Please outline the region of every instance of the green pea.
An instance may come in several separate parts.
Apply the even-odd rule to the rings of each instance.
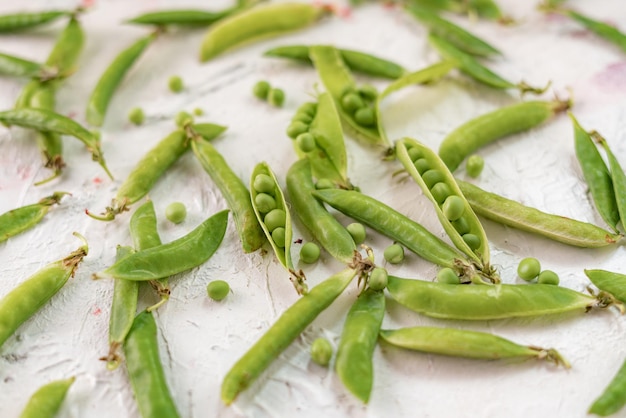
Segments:
[[[176,125],[181,128],[192,123],[193,123],[193,116],[187,112],[183,111],[181,111],[176,115],[175,120]]]
[[[307,113],[298,110],[292,119],[292,122],[298,121],[302,122],[306,124],[310,124],[313,121],[314,117]]]
[[[220,280],[215,280],[208,283],[207,288],[207,294],[209,298],[216,301],[220,301],[224,299],[228,294],[230,290],[230,286],[226,281]]]
[[[558,285],[559,283],[559,277],[554,271],[548,270],[543,270],[538,276],[538,283],[541,284]]]
[[[277,246],[281,248],[284,248],[286,244],[286,232],[285,228],[281,226],[282,227],[277,227],[272,231],[271,235],[272,239]]]
[[[442,204],[446,199],[452,192],[450,188],[447,184],[443,182],[439,182],[434,185],[431,189],[431,193],[434,198],[438,204]]]
[[[453,221],[457,220],[461,218],[465,211],[465,202],[461,197],[454,195],[447,197],[442,206],[442,211],[444,215],[448,220]]]
[[[274,195],[275,187],[274,181],[269,175],[265,174],[258,174],[255,178],[253,184],[254,189],[259,193],[266,193],[272,196]]]
[[[407,152],[411,160],[411,161],[415,162],[422,157],[422,153],[421,152],[417,147],[415,147],[407,149]]]
[[[356,245],[358,245],[364,242],[366,237],[366,232],[365,228],[362,224],[358,223],[350,223],[346,228],[352,237]]]
[[[294,139],[299,135],[308,131],[309,129],[309,124],[304,123],[300,121],[294,121],[290,123],[290,124],[287,128],[287,134],[290,138]]]
[[[459,284],[460,280],[458,276],[454,270],[448,267],[440,269],[436,276],[438,282],[442,283],[451,284]]]
[[[168,220],[176,224],[183,222],[186,218],[187,212],[186,208],[184,204],[180,202],[173,202],[166,207],[165,215]]]
[[[311,346],[311,352],[310,350],[311,359],[316,363],[321,366],[327,366],[330,362],[331,356],[332,358],[333,349],[330,343],[327,339],[320,337],[315,340]]]
[[[360,125],[367,126],[372,126],[376,124],[376,118],[374,109],[371,107],[364,107],[359,109],[355,111],[354,117],[355,121]]]
[[[308,115],[312,118],[314,118],[317,112],[317,103],[313,102],[307,102],[305,103],[299,107],[297,113],[307,114]]]
[[[430,163],[424,158],[418,158],[414,163],[415,167],[420,174],[427,172],[430,168]]]
[[[284,210],[280,209],[272,209],[264,218],[264,223],[270,232],[274,231],[277,227],[284,227],[286,220],[286,214]]]
[[[142,109],[138,107],[135,107],[129,112],[128,117],[129,121],[135,125],[140,125],[144,123],[145,117],[144,113]]]
[[[478,177],[481,173],[484,167],[484,159],[480,155],[474,154],[469,157],[466,164],[466,171],[469,176],[474,178]]]
[[[384,257],[386,261],[392,264],[398,264],[402,262],[404,258],[404,248],[400,244],[394,243],[386,248],[384,251]]]
[[[451,222],[456,231],[461,235],[463,235],[471,231],[470,230],[469,224],[466,218],[465,217],[461,217],[461,218]]]
[[[262,80],[263,81],[258,81],[253,87],[253,95],[262,100],[266,100],[268,99],[268,95],[271,88],[269,82]]]
[[[169,78],[168,84],[169,88],[172,92],[177,93],[181,92],[182,91],[184,87],[183,82],[181,77],[177,76],[173,76]]]
[[[276,209],[277,205],[276,201],[273,196],[266,193],[258,193],[255,197],[255,204],[260,213],[267,213],[274,209]]]
[[[373,101],[377,99],[378,95],[378,91],[374,86],[365,84],[361,86],[357,89],[360,95],[366,99],[370,101]]]
[[[315,185],[315,188],[319,190],[326,189],[333,189],[335,188],[335,184],[332,180],[324,178],[318,180]]]
[[[369,288],[373,290],[378,291],[385,289],[388,283],[388,274],[386,269],[379,267],[377,267],[372,270],[368,282]]]
[[[465,242],[469,247],[470,249],[475,250],[480,247],[481,244],[480,239],[477,235],[469,233],[465,233],[462,237]]]
[[[283,90],[279,88],[272,88],[269,92],[267,98],[268,102],[272,105],[276,107],[282,107],[284,103],[285,99],[285,94]]]
[[[307,264],[311,264],[316,262],[319,258],[321,253],[320,248],[318,245],[312,242],[307,242],[301,247],[300,254],[300,261],[301,261]]]
[[[444,181],[444,174],[440,171],[436,169],[432,169],[427,171],[422,174],[422,178],[424,182],[429,189],[433,187],[436,184]]]
[[[348,93],[342,97],[341,102],[342,107],[347,111],[351,113],[356,111],[366,106],[362,99],[358,94],[354,93]]]
[[[535,258],[531,257],[523,258],[518,265],[517,272],[519,277],[526,281],[530,281],[534,279],[538,276],[541,271],[541,266],[539,261]]]
[[[202,116],[204,113],[203,109],[199,108],[195,108],[193,111],[193,114],[197,116]]]
[[[311,152],[317,148],[315,139],[312,134],[306,132],[299,135],[296,139],[299,148],[305,153]]]

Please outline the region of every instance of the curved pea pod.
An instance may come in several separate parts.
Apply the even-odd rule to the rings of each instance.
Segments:
[[[508,226],[543,236],[552,240],[577,247],[588,248],[602,247],[614,244],[622,239],[621,235],[612,233],[592,224],[557,215],[546,213],[490,192],[485,191],[474,185],[457,179],[457,183],[475,213],[483,217]]]
[[[234,13],[242,8],[237,6],[218,11],[210,11],[198,9],[184,9],[162,10],[143,14],[131,19],[126,20],[124,23],[143,25],[168,26],[197,27],[204,27],[209,26],[221,19]]]
[[[602,393],[594,402],[587,413],[592,414],[602,416],[608,416],[617,412],[626,405],[626,360],[620,368],[617,373],[609,384]]]
[[[454,172],[465,158],[480,148],[504,137],[528,130],[548,121],[560,112],[568,109],[572,103],[568,101],[557,100],[551,101],[530,101],[513,104],[479,116],[463,124],[446,136],[439,146],[438,154],[452,173]]]
[[[113,61],[101,76],[92,92],[87,104],[86,115],[87,121],[92,125],[99,127],[103,125],[109,103],[116,89],[132,66],[141,55],[146,48],[156,39],[157,33],[155,32],[147,36],[143,37],[121,52]]]
[[[0,74],[9,76],[22,77],[35,78],[41,75],[44,70],[42,64],[11,55],[0,53]]]
[[[108,268],[100,272],[94,274],[94,278],[110,278],[139,281],[155,280],[167,277],[196,267],[207,261],[214,253],[222,242],[226,229],[228,218],[228,211],[224,210],[217,213],[206,220],[195,229],[186,235],[172,242],[134,253],[118,261]]]
[[[53,69],[57,74],[64,75],[73,72],[76,63],[82,51],[84,43],[84,32],[78,20],[73,16],[69,21],[67,25],[58,37],[54,46],[45,63],[47,67]]]
[[[127,336],[123,347],[128,375],[138,407],[142,417],[152,417],[175,418],[179,417],[176,407],[168,388],[158,349],[157,330],[156,322],[150,312],[144,311],[137,315]]]
[[[621,302],[626,304],[626,275],[609,271],[596,269],[586,269],[584,271],[586,275],[596,287],[602,291],[608,292]]]
[[[607,141],[598,133],[594,131],[591,134],[596,142],[600,144],[605,151],[609,165],[610,174],[615,198],[615,202],[618,212],[621,224],[623,229],[626,230],[626,175],[619,162],[610,148]]]
[[[583,294],[564,287],[540,284],[524,285],[496,284],[492,286],[478,286],[449,284],[412,279],[405,279],[389,275],[387,290],[394,300],[411,310],[434,318],[469,320],[485,320],[537,316],[575,311],[585,312],[597,308],[605,308],[614,304],[623,312],[623,305],[607,292],[600,292],[597,296]]]
[[[619,47],[626,52],[626,34],[620,31],[614,26],[588,17],[570,9],[564,11],[565,14],[599,36]]]
[[[359,272],[356,268],[349,268],[330,277],[314,287],[306,294],[300,298],[280,316],[277,320],[245,354],[234,364],[223,379],[221,389],[221,397],[224,403],[228,405],[232,403],[240,393],[249,387],[273,361],[305,330],[307,326],[337,298]]]
[[[444,229],[456,247],[479,264],[483,268],[489,269],[490,257],[488,241],[483,228],[446,165],[437,155],[434,151],[415,140],[407,138],[396,141],[396,156],[410,175],[418,184],[427,198],[434,204],[437,215]],[[455,200],[462,204],[460,215],[450,219],[446,216],[445,211],[447,202],[452,201],[454,197],[459,198]],[[436,192],[438,185],[444,185],[450,193],[439,196]],[[453,222],[463,223],[466,227],[462,230],[455,228]],[[434,173],[433,181],[428,178],[429,184],[424,177],[428,173]],[[427,166],[418,166],[418,160],[425,160]],[[469,235],[478,239],[478,245],[469,239]],[[409,150],[415,154],[409,156]]]
[[[54,418],[61,407],[67,393],[75,380],[75,376],[67,379],[53,381],[39,388],[30,398],[27,404],[18,418]]]
[[[383,292],[369,289],[362,292],[352,306],[345,321],[335,363],[335,370],[346,388],[364,403],[368,403],[373,384],[373,370],[372,357],[385,311],[385,297]]]
[[[488,333],[448,328],[426,327],[420,326],[393,330],[381,330],[380,335],[381,339],[390,344],[397,347],[428,353],[457,357],[488,360],[509,359],[535,359],[548,361],[569,368],[570,364],[554,349],[545,349],[534,346],[523,346],[501,337]]]
[[[202,41],[200,53],[200,61],[205,62],[230,49],[245,43],[251,42],[257,39],[278,36],[295,30],[302,29],[314,23],[329,12],[324,8],[304,3],[287,2],[286,3],[262,5],[246,10],[223,19],[212,27]]]
[[[51,195],[42,199],[37,203],[24,206],[11,210],[0,215],[0,242],[6,241],[7,239],[33,227],[43,219],[53,205],[59,204],[64,195],[70,195],[66,192],[55,192]]]
[[[63,259],[49,264],[17,286],[0,300],[0,347],[18,329],[20,325],[31,317],[57,293],[74,273],[79,264],[88,252],[88,247],[82,236],[73,233],[85,242],[82,246]]]
[[[315,188],[312,178],[310,163],[306,158],[294,163],[287,172],[286,183],[290,201],[295,214],[314,237],[330,255],[341,262],[348,263],[352,261],[356,247],[354,241],[349,233],[325,208],[312,194]]]
[[[23,13],[8,14],[0,16],[0,33],[6,33],[28,29],[50,23],[62,17],[73,14],[71,11],[57,10],[51,10],[43,12]]]
[[[574,130],[575,152],[596,208],[598,212],[611,229],[616,232],[618,231],[617,226],[620,221],[620,216],[610,171],[606,165],[595,144],[590,133],[583,129],[571,112],[569,115],[573,124]]]

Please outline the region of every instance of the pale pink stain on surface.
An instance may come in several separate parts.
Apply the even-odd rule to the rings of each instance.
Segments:
[[[96,177],[92,180],[94,184],[102,184],[103,181],[102,178],[98,177]]]
[[[94,308],[93,313],[92,311],[93,315],[98,316],[102,313],[101,309],[99,307],[95,307],[97,308]]]
[[[603,90],[614,92],[615,91],[626,91],[626,61],[622,61],[610,64],[601,71],[592,77],[592,83]]]

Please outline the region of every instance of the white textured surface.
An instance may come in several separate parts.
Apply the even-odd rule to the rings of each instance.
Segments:
[[[245,182],[256,162],[266,160],[281,180],[295,157],[284,131],[296,107],[309,98],[318,80],[312,68],[259,57],[267,47],[295,43],[331,43],[378,53],[415,70],[435,61],[437,56],[425,43],[425,29],[398,10],[366,5],[347,18],[330,20],[311,29],[234,51],[201,66],[196,59],[203,31],[181,31],[161,37],[138,62],[113,99],[102,136],[105,155],[116,180],[108,180],[79,143],[66,139],[66,174],[61,180],[36,188],[32,183],[46,176],[31,132],[0,127],[0,213],[30,203],[56,190],[73,192],[39,226],[0,245],[0,298],[46,263],[62,258],[80,244],[70,233],[77,230],[86,236],[92,249],[75,276],[43,309],[0,348],[0,417],[16,417],[33,390],[50,380],[77,375],[60,417],[135,417],[139,415],[123,367],[110,373],[98,359],[107,352],[107,329],[113,282],[90,280],[91,274],[112,264],[116,244],[130,244],[127,213],[111,224],[91,220],[82,211],[103,209],[139,158],[172,130],[175,113],[200,107],[206,114],[197,120],[229,125],[229,131],[214,144]],[[384,328],[432,324],[493,332],[517,342],[557,348],[572,364],[572,370],[558,369],[548,364],[483,362],[410,353],[378,346],[374,354],[375,382],[370,404],[364,407],[344,389],[333,372],[310,363],[307,349],[314,338],[324,335],[337,345],[344,317],[357,291],[352,285],[231,407],[225,408],[218,397],[221,380],[228,369],[297,297],[286,275],[272,255],[243,254],[231,221],[223,245],[205,265],[172,280],[172,299],[157,312],[161,353],[171,391],[183,417],[241,417],[323,416],[332,417],[444,417],[448,416],[513,417],[582,417],[626,357],[625,319],[610,311],[532,319],[478,322],[439,321],[416,315],[389,300]],[[503,7],[521,23],[511,27],[460,20],[506,52],[493,66],[509,79],[541,84],[552,79],[554,90],[564,96],[571,87],[576,101],[575,112],[584,128],[599,130],[608,140],[619,160],[625,165],[626,55],[563,18],[541,16],[530,2],[502,1]],[[539,209],[603,225],[592,206],[574,152],[570,119],[560,115],[551,124],[483,148],[486,167],[476,184]],[[411,135],[433,146],[462,122],[513,101],[515,97],[467,83],[448,81],[430,89],[407,88],[384,102],[383,116],[390,138]],[[87,32],[86,45],[78,70],[59,90],[58,110],[83,122],[86,99],[100,74],[114,56],[147,30],[119,25],[120,20],[150,9],[187,6],[219,8],[229,4],[224,0],[203,2],[101,0],[81,19]],[[525,256],[538,256],[544,267],[559,272],[564,286],[582,291],[588,283],[583,268],[601,268],[626,273],[624,247],[594,251],[572,248],[485,221],[495,263],[505,282],[516,282],[516,263]],[[225,205],[223,198],[191,154],[184,156],[156,185],[150,195],[160,218],[159,229],[165,243],[184,234]],[[381,162],[371,150],[347,138],[350,179],[365,192],[397,208],[443,237],[432,208],[414,183],[391,178],[400,165]],[[63,23],[30,33],[0,36],[0,50],[42,61]],[[626,10],[620,0],[597,2],[579,0],[570,3],[593,16],[609,18],[626,30]],[[280,110],[253,99],[250,87],[261,78],[285,89],[288,100]],[[437,268],[410,254],[402,266],[388,266],[390,272],[404,277],[432,278]],[[326,254],[317,266],[304,266],[311,286],[342,268]],[[223,303],[210,302],[204,294],[207,281],[220,278],[230,281],[233,292]],[[164,208],[174,199],[186,203],[189,214],[184,224],[175,227],[164,219]],[[10,109],[24,81],[1,78],[0,109]],[[149,121],[137,128],[126,122],[127,111],[133,106],[143,106]],[[74,6],[75,1],[20,2],[22,10]],[[182,76],[188,88],[178,96],[167,91],[167,79],[175,73]],[[367,240],[381,259],[389,240],[371,232]],[[2,1],[0,13],[15,11],[18,2]],[[293,238],[310,238],[298,224]],[[361,79],[383,87],[382,81]],[[152,300],[144,293],[142,305]]]

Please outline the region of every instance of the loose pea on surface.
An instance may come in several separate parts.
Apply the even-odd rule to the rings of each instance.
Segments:
[[[385,289],[388,283],[388,274],[386,269],[379,267],[377,267],[372,270],[368,282],[369,288],[373,290],[378,291]]]
[[[469,176],[474,178],[478,177],[481,173],[484,167],[484,159],[480,155],[474,154],[468,158],[466,165],[466,171]]]
[[[286,214],[284,210],[280,209],[274,209],[267,214],[264,219],[264,223],[270,232],[274,231],[276,228],[285,226],[286,218]]]
[[[376,121],[374,109],[371,107],[364,107],[357,110],[354,115],[354,120],[361,125],[366,126],[370,126],[375,125],[375,121]]]
[[[230,286],[226,281],[220,280],[215,280],[210,282],[207,286],[207,294],[209,298],[216,301],[220,301],[224,299],[227,295],[230,290]]]
[[[299,135],[296,139],[298,146],[303,152],[307,153],[312,151],[316,149],[316,142],[314,136],[307,132]]]
[[[462,198],[458,196],[453,195],[447,197],[442,206],[442,211],[444,215],[448,220],[453,221],[457,220],[461,218],[465,210],[465,204]]]
[[[183,222],[186,218],[187,212],[186,208],[184,204],[180,202],[173,202],[166,207],[165,215],[168,220],[176,224]]]
[[[531,257],[523,258],[518,265],[517,272],[519,277],[526,281],[530,281],[534,279],[538,276],[541,271],[541,266],[539,261],[535,258]]]
[[[539,284],[558,285],[560,280],[559,281],[559,276],[553,271],[549,270],[545,270],[540,273],[539,274],[537,279]]]
[[[262,80],[256,83],[253,88],[253,94],[258,98],[262,100],[266,100],[268,99],[268,95],[271,87],[269,83],[269,82]]]
[[[193,123],[193,116],[187,112],[183,111],[181,111],[176,115],[175,120],[176,125],[181,128],[189,124]]]
[[[255,178],[253,184],[254,189],[259,193],[265,193],[273,195],[275,190],[275,185],[273,179],[269,175],[265,174],[258,174]]]
[[[204,112],[201,108],[196,108],[193,110],[193,114],[197,116],[201,116],[205,113]]]
[[[284,248],[286,244],[286,230],[285,228],[281,226],[274,229],[271,234],[272,238],[272,239],[277,246],[281,248]]]
[[[321,366],[327,366],[329,363],[333,353],[333,349],[330,343],[327,339],[320,337],[315,340],[311,346],[311,359],[316,363]]]
[[[138,107],[135,107],[129,112],[128,117],[129,121],[135,125],[140,125],[144,123],[145,117],[144,113],[142,109]]]
[[[384,257],[386,261],[392,264],[397,264],[401,263],[404,259],[404,248],[399,244],[395,243],[387,247],[384,251]]]
[[[310,264],[315,263],[319,259],[321,252],[320,247],[316,244],[312,242],[307,242],[301,247],[300,252],[300,261],[305,262],[303,263]]]
[[[173,92],[178,93],[182,91],[184,87],[182,78],[178,76],[171,76],[168,82],[169,89]]]
[[[272,88],[271,90],[270,88],[267,98],[268,102],[272,105],[276,107],[282,107],[284,103],[285,98],[285,94],[283,90],[279,88]]]
[[[309,125],[303,122],[299,121],[295,121],[291,122],[286,131],[288,136],[293,139],[294,139],[299,135],[308,131],[309,127]]]
[[[366,232],[365,228],[362,224],[358,223],[350,223],[346,228],[352,237],[356,245],[357,244],[358,245],[364,242],[366,237]]]
[[[453,269],[446,267],[441,269],[440,269],[436,276],[437,280],[441,283],[452,284],[459,284],[460,280],[458,276]]]
[[[267,213],[274,209],[276,209],[277,205],[276,200],[270,195],[266,193],[258,193],[255,197],[255,203],[258,210],[262,213]]]

